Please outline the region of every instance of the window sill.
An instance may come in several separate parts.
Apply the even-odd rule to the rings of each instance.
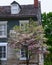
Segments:
[[[20,60],[26,60],[26,58],[20,58]]]
[[[1,58],[1,60],[7,60],[7,58]]]
[[[7,36],[0,36],[0,38],[7,38]]]

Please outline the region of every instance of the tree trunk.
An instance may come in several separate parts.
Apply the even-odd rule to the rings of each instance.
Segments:
[[[26,65],[29,65],[29,61],[28,54],[28,46],[25,46],[25,49],[26,53],[25,51],[26,57]]]

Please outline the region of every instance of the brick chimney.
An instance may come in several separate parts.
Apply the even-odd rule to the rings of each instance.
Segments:
[[[38,0],[34,0],[34,7],[38,7]]]

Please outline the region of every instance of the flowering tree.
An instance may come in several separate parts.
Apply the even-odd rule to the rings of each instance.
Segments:
[[[43,48],[44,47],[43,42],[43,40],[44,42],[46,38],[44,38],[44,33],[43,35],[44,31],[42,27],[42,25],[38,25],[38,22],[36,22],[31,19],[30,18],[30,23],[27,25],[25,29],[20,28],[20,26],[14,26],[12,31],[11,29],[12,32],[10,32],[9,43],[10,41],[10,46],[14,48],[16,50],[18,50],[19,47],[20,49],[22,45],[26,51],[26,53],[25,51],[27,64],[28,65],[29,63],[30,56],[33,54],[35,48]],[[39,49],[35,51],[38,52],[36,53],[43,52],[41,49],[39,52]],[[29,53],[29,58],[28,56]]]

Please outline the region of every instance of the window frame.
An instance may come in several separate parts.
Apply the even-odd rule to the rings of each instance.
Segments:
[[[3,46],[5,46],[6,48],[6,57],[5,58],[1,58],[1,60],[7,60],[7,45],[9,43],[0,43],[1,48]]]
[[[2,25],[3,26],[3,28],[1,29],[1,32],[3,32],[2,35],[0,35],[0,38],[7,38],[7,21],[0,21],[0,25]],[[4,28],[4,25],[6,25],[6,28]],[[5,32],[6,34],[4,34]],[[3,30],[3,31],[2,31]]]
[[[29,20],[21,20],[19,21],[20,23],[20,30],[22,28],[21,25],[22,23],[24,26],[23,27],[25,31],[25,25],[24,24],[28,24],[29,22]]]

